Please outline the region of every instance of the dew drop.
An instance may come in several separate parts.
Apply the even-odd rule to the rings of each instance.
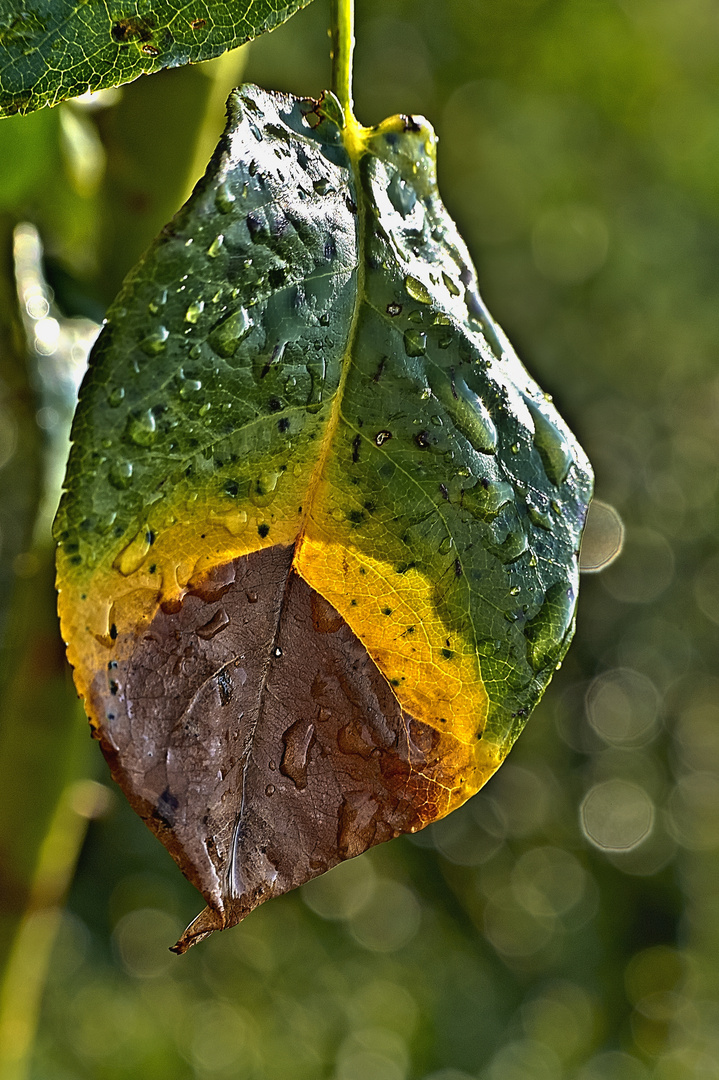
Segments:
[[[215,204],[218,211],[225,214],[230,212],[237,198],[225,180],[218,187],[215,198]]]
[[[138,570],[147,556],[151,546],[152,534],[146,523],[125,548],[120,553],[112,565],[124,576],[130,576]]]
[[[575,600],[573,589],[567,581],[555,582],[547,591],[540,610],[526,625],[524,631],[527,642],[527,656],[532,667],[536,672],[547,666],[553,667],[560,647],[572,625]]]
[[[193,394],[197,392],[201,389],[202,385],[201,381],[196,379],[188,379],[183,382],[180,388],[180,397],[185,400],[191,398]]]
[[[335,190],[327,177],[321,177],[313,183],[313,188],[316,193],[320,195],[324,195],[329,193],[333,193]]]
[[[153,356],[157,355],[165,349],[167,340],[169,336],[169,330],[164,326],[160,326],[158,330],[149,335],[142,340],[139,345],[140,349],[148,356]]]
[[[120,386],[118,387],[109,388],[107,394],[107,399],[110,407],[115,408],[120,406],[125,396],[125,388]]]
[[[279,472],[269,470],[262,473],[250,484],[249,497],[252,503],[259,507],[264,507],[270,504],[275,498],[278,482],[282,474]]]
[[[119,490],[126,490],[130,485],[132,480],[133,470],[133,465],[129,462],[119,462],[111,467],[109,474],[109,481],[112,486]]]
[[[212,258],[216,258],[224,242],[224,234],[219,234],[212,242],[207,250],[207,254]]]
[[[502,508],[514,501],[514,490],[508,482],[481,480],[469,490],[465,489],[462,494],[461,506],[474,516],[482,520],[491,520],[497,516]]]
[[[460,287],[455,283],[451,277],[444,272],[442,272],[442,278],[446,287],[451,294],[456,297],[460,295]]]
[[[280,766],[280,771],[292,780],[296,787],[301,790],[307,786],[307,772],[309,751],[314,738],[315,731],[314,724],[303,719],[298,719],[285,733],[283,737],[284,750]]]
[[[219,608],[208,622],[196,629],[197,636],[204,640],[211,640],[225,629],[230,623],[230,619],[226,612],[223,608]]]
[[[204,309],[204,300],[199,300],[189,305],[185,314],[185,321],[191,324],[196,324]]]
[[[226,529],[232,535],[236,537],[242,534],[245,530],[247,526],[248,518],[246,511],[239,509],[234,509],[222,514],[212,513],[212,520]]]
[[[131,416],[128,420],[126,431],[126,435],[131,441],[137,445],[145,447],[150,446],[156,437],[156,421],[152,411],[148,409],[138,415]]]
[[[551,532],[553,526],[552,521],[548,514],[531,504],[528,504],[527,508],[529,520],[536,526]]]
[[[534,445],[540,456],[548,479],[557,487],[563,483],[569,471],[572,459],[570,447],[562,433],[531,399],[525,399],[534,422]]]
[[[243,338],[248,334],[254,323],[243,306],[235,312],[213,329],[208,338],[209,343],[215,352],[222,357],[230,357],[234,354]]]
[[[431,303],[431,297],[429,292],[423,283],[419,280],[411,275],[407,275],[404,280],[405,287],[410,297],[416,301],[425,304]]]
[[[404,346],[406,354],[411,357],[418,357],[424,355],[426,351],[426,334],[414,329],[407,329],[404,334]]]

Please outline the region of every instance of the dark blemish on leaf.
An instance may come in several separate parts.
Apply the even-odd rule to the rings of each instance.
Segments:
[[[392,302],[387,305],[386,310],[388,314],[392,317],[398,316],[402,310],[402,305],[395,302]]]
[[[439,489],[442,496],[446,501],[449,501],[449,497],[448,490],[445,484],[440,484]]]
[[[405,574],[409,570],[416,566],[415,562],[399,563],[396,568],[396,573],[401,574]]]
[[[363,511],[353,510],[348,513],[348,518],[352,523],[357,524],[361,523],[365,517]]]
[[[261,538],[265,538],[269,534],[270,529],[269,525],[265,523],[261,523],[258,527],[258,533]]]
[[[222,669],[217,676],[217,681],[221,705],[226,706],[230,701],[232,697],[233,687],[232,683],[226,671]]]
[[[377,370],[372,380],[376,383],[378,383],[383,373],[385,366],[387,362],[387,357],[383,357],[381,360]]]
[[[418,133],[422,130],[421,126],[412,115],[405,114],[401,114],[401,118],[403,122],[405,132]]]
[[[159,56],[159,49],[152,45],[148,44],[144,44],[141,48],[142,53],[153,58]]]
[[[283,406],[279,398],[274,397],[269,399],[268,403],[268,407],[271,412],[276,412],[281,410]]]
[[[407,634],[411,634],[415,632],[416,628],[415,626],[411,626],[407,628]]]
[[[353,606],[357,606],[357,600],[353,598],[352,600],[351,598],[350,605]]]
[[[381,611],[383,615],[388,616],[392,614],[392,609],[388,607],[382,607]]]
[[[455,655],[453,651],[444,647],[441,651],[442,655],[446,659],[452,659]]]
[[[417,444],[421,449],[425,449],[429,448],[430,444],[430,435],[428,431],[424,430],[418,433],[415,437]]]
[[[156,814],[168,827],[172,828],[174,824],[176,811],[179,807],[179,800],[170,792],[169,788],[165,788],[158,800],[156,807]]]
[[[401,684],[399,679],[391,679],[390,681],[390,685],[397,687]]]
[[[375,442],[378,447],[381,446],[392,438],[392,433],[386,430],[384,430],[377,433],[375,437]]]
[[[441,717],[440,720],[441,723],[447,723],[447,719],[443,717]]]
[[[110,627],[109,632],[109,636],[113,641],[117,639],[118,633],[117,629],[116,624],[113,623]]]
[[[480,481],[480,482],[482,486],[485,490],[488,490],[490,486],[490,482],[488,478],[484,477],[482,477]]]
[[[278,268],[273,268],[268,275],[268,279],[270,286],[274,289],[280,288],[286,280],[286,273],[282,270]]]
[[[149,573],[152,574],[156,573],[157,569],[157,568],[156,564],[152,564],[149,568]]]
[[[108,670],[112,670],[117,669],[119,663],[115,660],[110,660],[112,661],[109,661],[107,666]]]
[[[239,494],[239,490],[240,490],[238,482],[233,480],[225,482],[224,491],[228,496],[235,497]]]
[[[361,575],[366,575],[366,568],[362,567],[361,567],[359,572],[360,572]]]
[[[206,24],[206,19],[196,19],[190,22],[190,26],[192,30],[197,30],[203,28]]]
[[[358,434],[354,439],[352,443],[352,462],[356,464],[359,460],[359,450],[361,442],[361,438]]]
[[[284,433],[289,429],[290,425],[290,421],[287,417],[279,419],[277,427],[280,433]]]
[[[458,401],[458,395],[456,390],[455,381],[455,372],[453,367],[450,371],[451,377],[451,391],[454,398]]]
[[[109,684],[109,688],[110,692],[113,696],[117,694],[119,689],[119,685],[115,680],[111,680]]]
[[[111,30],[111,36],[116,43],[126,43],[135,39],[144,42],[151,41],[153,34],[154,22],[140,17],[129,16],[113,23]]]
[[[348,210],[353,214],[357,214],[357,205],[349,196],[345,196],[345,202]]]
[[[463,570],[459,558],[456,558],[454,564],[454,572],[456,577],[459,578],[463,575]]]
[[[251,240],[255,243],[260,242],[268,236],[267,228],[261,218],[252,211],[246,218],[246,223],[250,234]]]
[[[270,358],[265,364],[260,374],[260,378],[263,379],[268,373],[273,363],[277,360],[284,350],[284,345],[281,343],[276,346]]]

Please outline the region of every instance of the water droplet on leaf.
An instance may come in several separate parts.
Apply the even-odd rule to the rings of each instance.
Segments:
[[[124,576],[130,576],[140,568],[150,549],[152,537],[149,527],[146,523],[125,548],[121,552],[112,565]]]
[[[145,447],[150,446],[156,437],[156,421],[152,411],[148,409],[138,415],[131,416],[128,420],[126,431],[126,435],[131,441],[137,445]]]
[[[158,330],[149,335],[142,340],[139,346],[146,355],[151,356],[157,355],[164,350],[169,334],[168,328],[160,326]]]
[[[425,333],[412,329],[408,329],[404,334],[404,345],[406,354],[411,357],[418,357],[424,355],[426,351],[426,340],[427,336]]]
[[[423,283],[419,280],[411,275],[407,275],[404,280],[405,287],[410,297],[416,301],[426,304],[431,303],[431,297],[429,292]]]
[[[242,307],[214,328],[208,338],[209,343],[215,352],[222,357],[230,357],[234,354],[243,338],[247,335],[252,327],[252,321],[246,310]]]

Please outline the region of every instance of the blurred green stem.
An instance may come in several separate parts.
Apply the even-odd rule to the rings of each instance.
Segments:
[[[0,874],[0,1079],[19,1080],[26,1076],[43,987],[61,902],[80,848],[86,819],[74,809],[74,781],[86,772],[88,763],[76,696],[69,682],[58,633],[53,582],[53,559],[49,536],[37,538],[37,546],[27,550],[44,490],[42,434],[34,419],[38,404],[33,387],[16,289],[13,260],[13,222],[5,217],[0,226],[0,372],[4,393],[5,421],[15,434],[14,450],[0,473],[3,519],[14,526],[5,539],[4,626],[0,647]]]
[[[352,81],[352,73],[354,42],[354,0],[331,0],[331,12],[330,31],[332,46],[332,89],[342,105],[348,119],[353,116]]]

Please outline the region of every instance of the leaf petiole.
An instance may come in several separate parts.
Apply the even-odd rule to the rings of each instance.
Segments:
[[[331,55],[332,65],[332,89],[343,107],[347,126],[352,127],[358,126],[353,110],[352,87],[352,74],[354,41],[354,0],[331,0],[331,18],[330,33],[332,45]]]

